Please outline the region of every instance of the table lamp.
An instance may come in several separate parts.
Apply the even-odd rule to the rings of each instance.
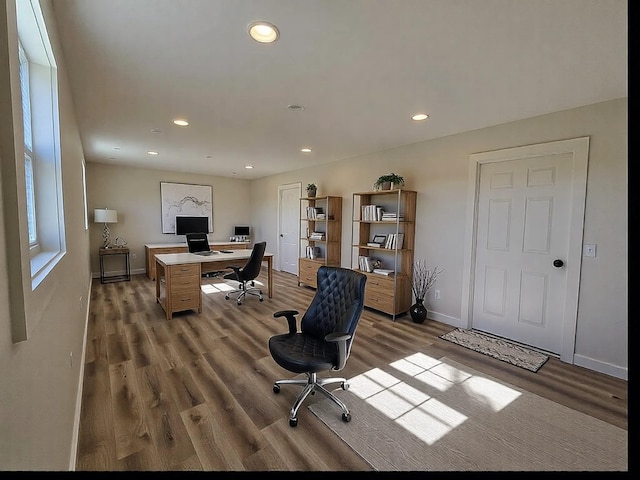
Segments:
[[[117,223],[117,211],[105,208],[103,209],[94,209],[94,223],[104,223],[103,236],[103,248],[110,248],[110,231],[108,225],[110,223]]]

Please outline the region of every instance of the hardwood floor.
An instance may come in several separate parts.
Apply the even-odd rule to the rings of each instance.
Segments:
[[[166,321],[164,312],[155,300],[155,284],[143,275],[133,275],[130,282],[103,284],[95,280],[92,287],[77,461],[77,471],[196,470],[241,471],[367,471],[371,468],[305,407],[324,398],[320,395],[310,397],[300,409],[298,427],[290,428],[287,415],[299,391],[298,387],[284,387],[278,395],[272,392],[273,380],[293,377],[270,358],[267,342],[270,335],[287,332],[286,320],[271,315],[278,310],[292,308],[304,312],[316,290],[297,286],[297,276],[274,271],[274,296],[270,300],[265,293],[263,302],[252,296],[239,307],[233,299],[225,301],[222,280],[203,278],[203,313],[183,312]],[[536,374],[437,338],[454,327],[431,320],[415,325],[407,315],[395,319],[365,308],[347,366],[339,375],[347,378],[418,352],[437,358],[445,356],[504,381],[627,430],[628,382],[551,359]],[[265,271],[258,279],[266,284]],[[358,413],[352,411],[354,423]]]

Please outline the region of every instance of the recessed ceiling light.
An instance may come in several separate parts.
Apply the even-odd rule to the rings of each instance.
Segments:
[[[114,150],[120,150],[120,147],[114,147]]]
[[[172,121],[174,122],[173,123],[179,126],[188,126],[189,124],[189,122],[183,119],[176,119]]]
[[[252,169],[255,167],[252,165],[245,165],[245,169]]]
[[[162,133],[160,129],[155,128],[151,130],[151,133],[156,133],[154,134]]]
[[[310,153],[312,151],[311,148],[301,148],[301,150],[300,151],[304,153]]]
[[[298,112],[303,111],[305,107],[301,105],[296,105],[290,104],[292,105],[287,105],[287,110],[292,111]]]
[[[258,21],[250,24],[248,28],[249,35],[256,41],[260,43],[271,43],[276,41],[279,37],[279,31],[276,26],[268,22],[262,21]]]
[[[429,116],[429,115],[422,113],[418,114],[416,114],[411,117],[414,121],[419,121],[426,120]]]
[[[155,151],[148,151],[147,153],[150,155],[159,155],[159,153]]]

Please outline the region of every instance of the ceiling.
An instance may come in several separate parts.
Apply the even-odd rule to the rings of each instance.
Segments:
[[[626,0],[52,0],[86,161],[249,179],[365,155],[395,147],[557,111],[628,96],[628,29]],[[248,36],[247,26],[255,20],[268,20],[280,29],[280,39],[272,44],[258,44]],[[415,122],[410,116],[421,111],[430,115],[427,121]],[[171,122],[180,116],[191,123],[185,128]],[[287,105],[305,106],[303,111],[288,111]],[[311,153],[301,153],[303,146],[313,149]]]

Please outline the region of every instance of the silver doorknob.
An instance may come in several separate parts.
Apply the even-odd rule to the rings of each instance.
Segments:
[[[559,268],[563,267],[564,263],[562,260],[558,259],[557,259],[553,261],[553,266],[557,268]]]

